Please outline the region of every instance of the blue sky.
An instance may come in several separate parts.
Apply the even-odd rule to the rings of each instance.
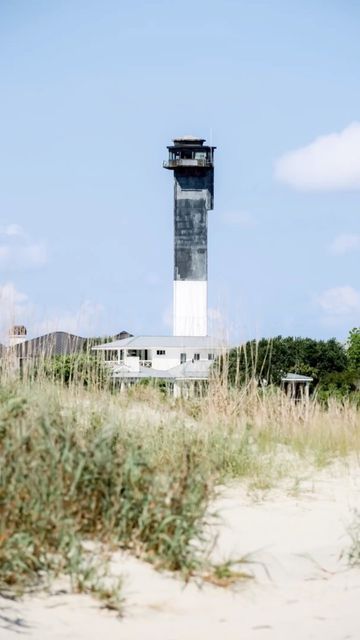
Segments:
[[[291,335],[344,338],[351,327],[360,325],[360,221],[360,76],[360,4],[354,0],[236,0],[183,0],[180,4],[166,0],[56,0],[0,0],[0,333],[13,321],[27,324],[30,335],[57,328],[85,334],[111,333],[126,329],[134,333],[157,334],[170,333],[173,263],[172,174],[162,169],[167,144],[178,134],[201,135],[216,145],[215,210],[209,213],[209,306],[213,332],[225,326],[234,341],[254,336]]]

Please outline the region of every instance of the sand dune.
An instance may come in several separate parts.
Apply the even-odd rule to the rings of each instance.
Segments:
[[[302,482],[291,494],[279,489],[269,492],[259,500],[248,494],[239,483],[222,489],[214,506],[221,518],[216,528],[218,538],[213,554],[216,561],[247,555],[257,563],[247,566],[254,573],[255,579],[240,583],[235,588],[223,589],[207,584],[185,584],[172,576],[157,573],[151,566],[122,553],[114,554],[111,564],[111,573],[125,576],[125,598],[124,615],[121,620],[112,612],[102,609],[98,602],[90,597],[66,593],[67,581],[57,581],[51,593],[27,597],[21,601],[0,600],[0,639],[21,637],[39,640],[139,640],[143,638],[147,640],[233,640],[253,638],[257,640],[347,640],[360,638],[360,568],[349,569],[341,553],[349,547],[349,538],[346,531],[353,517],[353,510],[360,507],[360,478],[358,468],[347,469],[334,467]]]

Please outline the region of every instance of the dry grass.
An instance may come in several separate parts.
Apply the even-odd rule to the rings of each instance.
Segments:
[[[267,489],[286,477],[294,484],[303,469],[327,464],[340,457],[344,460],[358,455],[360,450],[360,411],[348,401],[330,401],[326,407],[313,400],[306,404],[292,402],[278,388],[259,389],[251,380],[241,389],[228,388],[223,377],[213,377],[205,397],[185,400],[166,396],[157,388],[140,386],[122,394],[91,379],[86,386],[75,376],[65,384],[46,375],[26,376],[20,381],[8,371],[2,378],[0,412],[0,588],[22,589],[45,575],[66,572],[73,576],[77,588],[95,590],[96,577],[83,550],[83,540],[90,540],[127,548],[161,566],[188,573],[198,572],[202,559],[204,517],[216,483],[241,477],[252,489]],[[227,566],[203,570],[204,574],[225,583],[234,579],[236,573]]]
[[[360,409],[348,400],[330,400],[326,406],[318,402],[315,397],[308,402],[295,402],[289,398],[278,388],[259,389],[252,380],[242,389],[228,388],[220,379],[214,379],[210,386],[209,393],[202,405],[201,420],[212,429],[225,430],[229,435],[229,440],[247,434],[258,453],[274,455],[286,452],[306,458],[308,462],[322,466],[339,457],[344,458],[360,452]]]

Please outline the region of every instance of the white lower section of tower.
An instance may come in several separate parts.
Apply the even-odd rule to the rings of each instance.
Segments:
[[[207,336],[207,281],[180,281],[174,281],[173,296],[173,336]]]

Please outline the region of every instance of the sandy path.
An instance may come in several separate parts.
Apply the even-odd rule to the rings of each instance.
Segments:
[[[339,556],[349,543],[346,528],[352,519],[352,509],[360,507],[360,474],[356,469],[351,472],[335,471],[319,474],[314,481],[306,482],[297,495],[286,495],[279,491],[273,492],[260,502],[250,499],[238,484],[224,490],[216,505],[221,514],[218,543],[214,553],[217,559],[240,556],[253,551],[252,558],[260,563],[252,566],[257,579],[240,585],[233,591],[206,585],[199,589],[194,583],[185,587],[176,579],[156,573],[151,567],[123,554],[115,554],[112,564],[113,573],[126,575],[125,588],[126,602],[124,619],[120,620],[113,613],[100,609],[98,603],[89,597],[60,593],[56,595],[31,597],[17,603],[0,600],[0,639],[22,637],[36,640],[114,640],[156,640],[233,640],[253,638],[257,640],[340,640],[360,638],[360,569],[348,569]],[[266,565],[267,573],[261,563]]]

